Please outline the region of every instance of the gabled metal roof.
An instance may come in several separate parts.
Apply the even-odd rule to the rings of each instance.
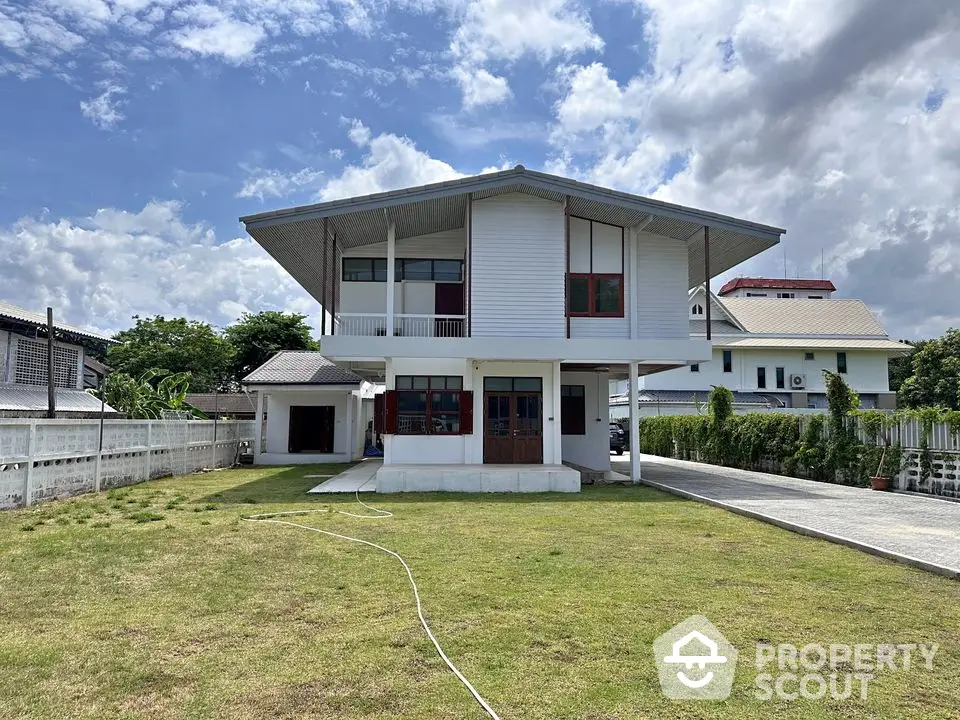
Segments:
[[[46,386],[37,386],[18,384],[0,384],[0,410],[9,411],[31,411],[48,410],[48,392]],[[105,413],[118,413],[109,405],[101,405],[101,400],[93,395],[81,390],[60,388],[56,388],[56,411],[61,412],[100,412],[102,407]]]
[[[364,383],[364,379],[351,371],[341,367],[314,351],[280,351],[258,368],[253,371],[240,382],[245,385],[360,385]]]
[[[325,275],[316,271],[338,261],[341,252],[358,246],[385,241],[389,222],[394,224],[397,240],[465,227],[468,203],[507,193],[522,193],[559,203],[568,198],[571,215],[628,228],[639,227],[650,233],[689,242],[689,283],[692,288],[704,281],[704,226],[711,227],[711,275],[717,275],[779,242],[783,229],[609,189],[518,167],[513,169],[422,186],[254,214],[240,218],[249,233],[314,297],[323,303]],[[328,237],[336,235],[336,251],[330,252],[324,238],[325,226]]]
[[[0,322],[4,319],[35,328],[42,329],[46,328],[46,315],[33,312],[0,300]],[[54,327],[58,332],[70,334],[80,338],[95,340],[101,343],[116,344],[115,340],[107,336],[74,326],[55,321]]]

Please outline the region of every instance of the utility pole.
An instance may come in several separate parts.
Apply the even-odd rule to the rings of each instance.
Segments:
[[[47,374],[48,396],[48,403],[47,418],[56,418],[55,372],[54,353],[54,330],[53,311],[52,307],[47,307]]]

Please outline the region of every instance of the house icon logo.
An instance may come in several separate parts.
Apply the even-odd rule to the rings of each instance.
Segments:
[[[727,698],[731,691],[737,659],[737,651],[708,619],[699,615],[690,617],[673,627],[654,641],[654,650],[661,688],[667,698],[682,700],[719,700]]]

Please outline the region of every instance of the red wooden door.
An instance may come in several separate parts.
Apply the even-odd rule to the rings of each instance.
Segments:
[[[542,412],[542,394],[518,392],[487,392],[484,396],[484,462],[492,464],[542,464],[542,437],[543,433]]]
[[[435,314],[439,316],[460,316],[464,314],[464,285],[460,283],[435,283]],[[435,320],[435,337],[463,337],[463,319],[450,319],[441,317]]]

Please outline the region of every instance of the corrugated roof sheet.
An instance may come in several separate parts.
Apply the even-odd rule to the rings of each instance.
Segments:
[[[790,335],[794,334],[817,335],[839,335],[887,337],[886,332],[863,301],[850,299],[828,300],[749,298],[724,298],[720,301],[750,333]]]
[[[47,388],[43,386],[35,386],[11,384],[1,384],[0,389],[0,410],[19,411],[35,411],[47,409]],[[56,388],[56,411],[71,412],[101,412],[101,401],[91,394],[80,390]],[[117,413],[111,406],[105,404],[104,411],[108,413]]]
[[[261,366],[244,378],[242,383],[250,385],[302,384],[307,385],[359,385],[365,381],[362,377],[346,369],[340,367],[317,352],[305,351],[281,351]]]
[[[834,284],[829,280],[774,278],[761,278],[739,277],[725,283],[721,288],[718,294],[723,295],[738,289],[786,289],[836,291]]]
[[[5,317],[17,321],[41,327],[46,327],[46,315],[33,312],[0,300],[0,317]],[[114,342],[110,337],[88,330],[56,321],[56,314],[54,326],[58,330],[101,341]]]

